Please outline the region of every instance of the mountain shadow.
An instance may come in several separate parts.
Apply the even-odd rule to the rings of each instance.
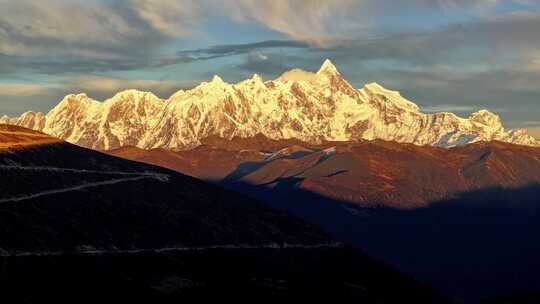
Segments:
[[[518,293],[514,293],[493,298],[485,301],[483,304],[531,304],[540,303],[540,292],[520,292],[522,293],[516,292]]]
[[[302,217],[309,222],[320,226],[337,239],[349,243],[382,260],[430,284],[459,303],[476,303],[484,299],[517,291],[540,290],[540,259],[540,243],[537,238],[540,227],[540,184],[515,189],[501,188],[492,188],[462,193],[452,199],[430,203],[427,207],[407,210],[388,208],[365,208],[353,203],[333,199],[295,187],[299,180],[285,179],[283,183],[271,188],[239,182],[222,184],[227,187],[263,199],[272,206]]]

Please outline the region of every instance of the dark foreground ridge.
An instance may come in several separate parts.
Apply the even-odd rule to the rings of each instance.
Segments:
[[[0,251],[5,254],[23,252],[45,252],[89,250],[125,250],[176,247],[202,247],[232,245],[294,244],[309,245],[333,242],[321,230],[290,216],[286,212],[273,210],[254,200],[241,195],[178,173],[157,167],[121,159],[62,142],[57,142],[0,151]]]
[[[44,303],[51,302],[102,303],[114,301],[122,303],[177,303],[182,300],[210,300],[273,303],[277,300],[336,300],[340,302],[383,303],[401,303],[405,299],[419,303],[446,303],[443,299],[427,288],[396,271],[354,249],[341,246],[320,229],[282,211],[274,210],[254,199],[166,169],[118,158],[55,140],[21,128],[0,126],[0,137],[9,133],[10,144],[0,148],[0,287],[3,300],[9,303]]]
[[[2,295],[3,299],[11,299],[10,303],[44,303],[52,300],[56,303],[108,303],[112,301],[122,303],[177,303],[181,301],[231,301],[243,303],[270,303],[296,301],[343,303],[400,303],[404,301],[418,303],[447,303],[428,288],[420,287],[407,277],[397,273],[392,268],[384,267],[350,248],[321,248],[215,249],[148,254],[84,256],[74,255],[58,257],[17,257],[1,258],[0,282],[4,291]]]

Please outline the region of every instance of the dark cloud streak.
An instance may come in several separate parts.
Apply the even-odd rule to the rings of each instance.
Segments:
[[[215,59],[225,57],[234,56],[272,49],[289,48],[296,49],[311,48],[307,43],[291,40],[267,40],[258,42],[241,44],[228,44],[211,46],[207,48],[191,50],[183,50],[176,53],[180,56],[184,56],[194,61]]]

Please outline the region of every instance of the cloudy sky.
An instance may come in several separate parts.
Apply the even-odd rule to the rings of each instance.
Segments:
[[[134,88],[152,91],[165,98],[178,89],[191,87],[217,73],[227,82],[235,82],[257,73],[265,79],[271,79],[294,67],[310,70],[317,70],[324,58],[330,58],[355,88],[373,80],[389,88],[398,90],[428,111],[453,111],[464,116],[481,108],[489,108],[501,114],[509,127],[525,127],[535,131],[540,130],[540,0],[249,0],[0,0],[0,114],[17,115],[26,110],[48,111],[67,93],[86,92],[96,99],[104,99],[123,89]]]

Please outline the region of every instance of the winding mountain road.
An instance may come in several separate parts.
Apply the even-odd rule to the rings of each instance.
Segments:
[[[200,251],[222,249],[248,250],[251,249],[307,249],[330,248],[340,248],[345,246],[341,243],[336,242],[332,243],[325,243],[309,245],[301,244],[284,244],[272,243],[256,245],[234,244],[229,244],[206,246],[167,247],[151,249],[129,249],[125,250],[119,249],[79,249],[75,251],[42,251],[20,252],[22,251],[11,252],[0,249],[0,257],[41,256],[59,256],[72,254],[75,255],[96,255],[119,254],[133,254],[156,253],[161,253],[185,251]]]
[[[11,170],[38,171],[60,172],[83,173],[110,175],[127,176],[122,178],[116,178],[98,182],[84,183],[73,186],[48,190],[34,193],[24,194],[19,196],[4,198],[0,198],[0,203],[17,202],[33,199],[44,196],[68,192],[109,185],[146,179],[154,179],[162,182],[166,182],[169,180],[169,176],[165,174],[150,172],[131,172],[109,171],[104,171],[83,169],[63,168],[58,167],[36,166],[1,165],[0,166],[0,170]]]

